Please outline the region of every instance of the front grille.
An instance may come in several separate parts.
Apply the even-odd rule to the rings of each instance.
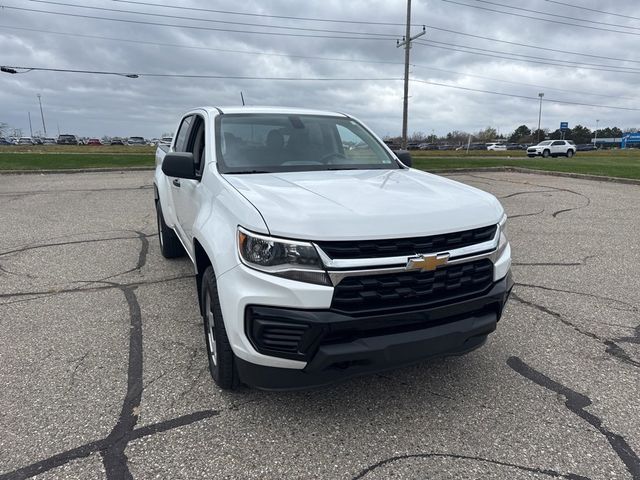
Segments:
[[[317,244],[331,259],[342,259],[375,258],[399,256],[406,256],[445,251],[464,247],[491,240],[495,236],[497,225],[458,232],[422,237],[379,240],[345,241],[338,241],[318,242]]]
[[[346,277],[335,287],[332,303],[333,310],[351,313],[369,313],[379,311],[427,306],[460,297],[468,297],[482,293],[493,284],[493,265],[490,260],[484,259],[473,262],[442,267],[430,272],[405,272],[377,275]]]

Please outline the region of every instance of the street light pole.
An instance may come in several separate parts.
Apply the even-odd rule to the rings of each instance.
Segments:
[[[41,100],[41,95],[37,93],[37,97],[39,101],[40,110],[41,114],[42,123],[43,125],[44,135],[46,138],[47,134],[46,127],[44,118]]]
[[[598,148],[597,147],[597,143],[598,131],[599,119],[596,119],[596,128],[594,142],[594,147]]]
[[[544,95],[542,92],[537,95],[540,97],[539,114],[538,128],[537,135],[537,142],[540,143],[540,137],[541,119],[542,103]]]

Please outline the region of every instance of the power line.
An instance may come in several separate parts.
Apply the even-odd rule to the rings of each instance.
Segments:
[[[579,52],[568,51],[564,50],[551,48],[533,44],[522,43],[500,39],[479,35],[471,34],[454,30],[439,27],[431,25],[426,25],[426,27],[430,29],[458,35],[500,43],[534,49],[538,50],[542,50],[579,56],[611,60],[614,61],[621,61],[633,63],[640,63],[640,60],[626,59]]]
[[[547,2],[556,4],[572,8],[598,13],[636,20],[640,20],[640,17],[636,17],[628,15],[606,11],[591,8],[579,5],[572,4],[564,2],[552,0],[546,0]]]
[[[310,56],[280,53],[259,51],[255,51],[184,45],[169,43],[109,37],[77,33],[52,31],[32,28],[0,25],[0,28],[73,37],[94,39],[163,47],[191,49],[229,53],[268,56],[338,62],[369,64],[403,65],[403,62],[397,62],[361,59],[349,59],[343,58]],[[626,99],[635,99],[635,97],[629,97],[576,90],[572,89],[565,89],[544,85],[506,80],[487,76],[433,67],[412,63],[410,65],[415,68],[447,73],[469,77],[483,79],[503,83],[578,94],[602,97]]]
[[[236,33],[293,37],[317,38],[336,39],[363,40],[369,40],[388,41],[389,39],[385,37],[365,36],[346,36],[324,35],[300,34],[277,32],[272,32],[254,31],[229,29],[188,25],[151,22],[138,20],[120,19],[79,14],[64,12],[58,12],[5,5],[1,8],[23,11],[79,18],[93,19],[143,25],[184,28],[189,29],[209,31],[218,31]]]
[[[553,13],[549,13],[544,11],[530,9],[487,0],[474,0],[481,3],[482,3],[526,12],[540,14],[560,18],[594,24],[624,28],[636,30],[640,30],[640,27],[629,26],[622,24],[617,24],[594,20],[580,18]]]
[[[467,91],[490,94],[509,97],[539,101],[539,97],[537,95],[536,97],[485,90],[440,83],[417,79],[413,78],[411,81],[415,82]],[[620,107],[607,105],[593,104],[552,99],[547,99],[544,103],[553,103],[580,106],[585,106],[597,108],[604,108],[617,110],[634,111],[640,111],[640,108],[624,107]]]
[[[403,62],[395,62],[378,60],[352,59],[333,57],[324,57],[290,54],[271,52],[230,49],[211,47],[184,45],[179,44],[138,40],[102,36],[77,33],[53,31],[23,27],[17,27],[5,25],[0,25],[1,28],[65,36],[95,39],[113,41],[144,45],[179,48],[230,53],[271,56],[291,58],[307,59],[340,62],[380,64],[403,65]]]
[[[559,63],[554,63],[535,60],[529,60],[521,58],[510,57],[502,55],[495,55],[493,54],[455,48],[438,45],[425,42],[415,42],[418,44],[425,46],[453,51],[488,57],[518,61],[528,63],[540,64],[544,65],[557,66],[565,68],[579,68],[587,70],[601,71],[617,73],[640,74],[640,72],[635,71],[608,69],[602,68],[571,65]]]
[[[232,15],[266,18],[271,18],[306,21],[330,23],[353,24],[388,26],[399,26],[404,27],[405,23],[378,22],[319,18],[264,14],[250,13],[225,10],[209,9],[183,6],[167,5],[149,2],[126,0],[112,0],[115,2],[140,5],[151,6],[173,9],[196,11]],[[413,26],[420,26],[414,23]]]
[[[42,71],[66,73],[73,73],[103,75],[112,75],[123,76],[131,78],[146,77],[171,78],[191,78],[214,79],[255,80],[265,80],[272,81],[276,80],[289,81],[402,81],[402,78],[359,78],[347,77],[341,78],[319,77],[267,77],[253,76],[176,74],[134,73],[110,71],[70,69],[60,69],[36,67],[14,66],[2,66],[3,71],[7,72],[11,70]],[[409,81],[420,83],[474,92],[538,101],[537,97],[499,92],[460,86],[412,78]],[[640,108],[622,107],[552,99],[547,99],[545,102],[589,107],[631,111],[640,111]]]
[[[47,0],[30,0],[31,2],[45,4],[60,6],[80,8],[93,10],[149,16],[194,21],[245,26],[260,27],[289,30],[302,31],[356,35],[381,36],[390,39],[397,37],[391,34],[386,34],[366,32],[335,30],[310,28],[263,24],[220,20],[174,15],[161,14],[110,8],[83,5]]]
[[[556,20],[548,19],[522,14],[493,9],[476,5],[472,5],[452,0],[440,0],[447,3],[448,3],[472,8],[501,14],[530,19],[558,24],[567,26],[571,26],[594,30],[610,32],[631,35],[640,36],[640,33],[636,32],[630,32],[619,30],[605,28],[578,24]]]
[[[486,49],[481,48],[436,41],[434,40],[427,40],[426,42],[460,48],[464,48],[505,55],[510,55],[514,56],[554,62],[566,64],[570,64],[576,66],[582,66],[582,65],[598,67],[611,68],[623,70],[628,70],[640,72],[640,68],[634,67],[627,67],[621,66],[580,62],[544,57],[501,51]]]
[[[149,77],[156,78],[190,78],[213,79],[250,80],[265,80],[274,81],[278,80],[287,81],[392,81],[401,81],[403,78],[366,78],[344,77],[282,77],[260,76],[226,75],[190,74],[164,73],[141,73],[94,70],[52,68],[17,66],[8,66],[1,66],[6,73],[27,73],[33,71],[39,71],[63,73],[72,73],[102,75],[110,75],[121,76],[131,78]],[[8,71],[13,69],[15,72]],[[18,70],[25,70],[21,72]]]
[[[593,96],[620,99],[637,99],[634,97],[622,96],[583,91],[572,89],[566,89],[537,84],[507,80],[464,72],[461,72],[438,68],[432,67],[428,67],[423,65],[411,64],[414,68],[430,70],[460,75],[464,77],[477,78],[503,83],[530,87],[534,87],[538,89],[542,89],[570,93]]]

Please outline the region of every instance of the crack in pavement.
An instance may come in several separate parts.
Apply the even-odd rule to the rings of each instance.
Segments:
[[[128,444],[132,440],[196,422],[219,414],[219,411],[208,410],[194,413],[171,420],[136,429],[143,390],[143,338],[141,309],[135,293],[137,285],[121,284],[106,281],[109,287],[118,289],[124,294],[129,310],[130,323],[127,380],[127,389],[123,400],[120,414],[116,424],[107,437],[61,453],[22,468],[0,475],[0,480],[11,480],[28,478],[45,472],[76,459],[86,457],[95,452],[100,453],[108,479],[132,479],[125,450]]]
[[[185,274],[187,275],[182,275],[154,280],[132,282],[128,283],[113,284],[99,286],[68,288],[64,288],[51,290],[26,292],[2,293],[0,294],[0,298],[25,297],[23,296],[41,295],[39,298],[67,293],[75,293],[94,292],[106,290],[117,289],[123,287],[134,287],[157,284],[186,279],[196,277],[192,274]],[[94,280],[85,283],[100,283],[100,280]],[[9,304],[13,302],[7,302],[5,303],[0,303],[0,306]],[[36,299],[28,299],[32,300]]]
[[[354,480],[362,479],[371,472],[385,465],[402,460],[413,459],[448,458],[458,460],[466,460],[483,463],[512,468],[531,473],[539,474],[554,478],[562,478],[570,480],[590,480],[589,477],[581,476],[573,473],[563,474],[551,469],[544,469],[516,464],[509,462],[491,459],[482,457],[448,453],[427,452],[423,453],[398,455],[387,458],[367,467],[351,479]]]
[[[590,398],[583,394],[579,393],[541,373],[528,365],[518,357],[512,356],[507,361],[507,365],[520,375],[538,385],[552,392],[565,397],[565,405],[570,411],[590,424],[605,437],[634,480],[640,480],[640,459],[622,435],[613,433],[604,426],[602,419],[584,409],[593,403]]]
[[[561,314],[534,302],[525,300],[513,291],[510,297],[517,302],[530,307],[555,318],[565,325],[570,327],[580,334],[597,341],[606,346],[605,352],[625,364],[636,367],[640,367],[640,363],[629,356],[625,350],[612,340],[598,336],[594,333],[584,330],[568,320],[564,318]]]
[[[510,180],[498,179],[472,174],[466,174],[471,177],[494,181],[531,186],[536,186],[542,188],[550,189],[550,191],[557,191],[570,193],[578,196],[587,201],[584,204],[576,207],[558,210],[552,213],[552,217],[556,218],[560,214],[588,207],[591,203],[591,199],[586,195],[576,191],[569,189],[528,182],[521,182]],[[532,193],[530,190],[526,192],[520,192],[521,194]]]
[[[4,256],[12,254],[25,252],[31,250],[52,247],[69,245],[91,243],[107,242],[111,241],[131,239],[141,238],[143,236],[146,238],[155,236],[157,234],[146,234],[138,231],[128,230],[131,232],[136,233],[136,236],[118,237],[83,240],[44,244],[30,245],[3,252],[0,252],[0,256]],[[76,236],[86,235],[84,234],[77,234]]]
[[[597,258],[597,255],[590,255],[585,257],[584,257],[578,262],[517,262],[512,262],[512,265],[519,266],[582,266],[587,265],[587,261],[593,258]]]
[[[512,219],[524,217],[535,216],[539,215],[543,213],[544,213],[544,209],[543,209],[538,212],[528,213],[524,214],[508,215],[508,219]]]
[[[83,445],[54,455],[45,459],[21,468],[0,475],[0,480],[20,480],[33,477],[59,467],[74,460],[85,458],[94,453],[111,448],[106,439],[101,439]],[[173,419],[156,423],[146,426],[137,428],[131,431],[128,437],[129,441],[138,439],[192,424],[199,421],[219,415],[221,411],[213,410],[205,410],[195,412]]]
[[[610,297],[603,296],[595,294],[551,287],[541,285],[518,282],[514,285],[523,287],[555,292],[566,293],[593,298],[623,305],[628,308],[618,308],[612,306],[608,307],[620,311],[635,312],[639,311],[638,307],[630,303]]]
[[[144,186],[132,187],[119,187],[96,189],[70,189],[48,190],[21,191],[13,192],[6,192],[0,193],[0,197],[16,197],[21,196],[21,197],[34,195],[45,194],[73,193],[100,192],[122,191],[143,190],[152,189],[153,185],[142,185]]]

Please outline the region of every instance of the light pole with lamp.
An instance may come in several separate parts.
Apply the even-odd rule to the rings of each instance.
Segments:
[[[537,142],[540,143],[540,135],[541,119],[542,103],[544,95],[542,92],[537,95],[540,97],[539,116],[538,128],[537,137]]]
[[[599,119],[596,119],[596,128],[594,142],[594,147],[597,148],[597,143],[598,131]]]

